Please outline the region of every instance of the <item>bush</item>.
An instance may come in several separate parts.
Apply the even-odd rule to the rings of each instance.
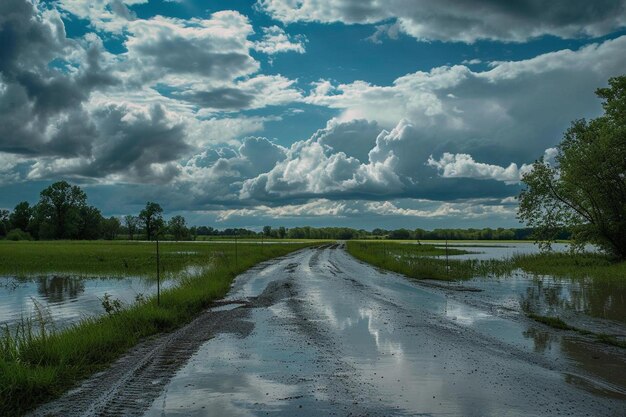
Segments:
[[[25,232],[20,229],[11,229],[13,230],[9,231],[6,237],[7,240],[17,241],[26,240],[32,240],[32,236],[27,232]]]

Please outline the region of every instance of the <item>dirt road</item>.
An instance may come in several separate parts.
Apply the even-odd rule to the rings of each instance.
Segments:
[[[415,283],[395,274],[385,273],[353,259],[339,244],[321,249],[307,249],[260,265],[237,278],[226,301],[177,332],[144,342],[109,370],[94,377],[64,397],[37,410],[36,415],[93,416],[103,415],[138,416],[393,416],[416,415],[507,416],[563,415],[626,416],[626,357],[620,349],[601,346],[537,324],[510,310],[489,304],[474,292]]]

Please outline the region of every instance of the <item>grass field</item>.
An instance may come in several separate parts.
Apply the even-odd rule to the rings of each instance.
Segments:
[[[586,253],[577,254],[557,252],[517,255],[508,259],[488,260],[465,260],[445,259],[445,250],[438,241],[436,248],[433,244],[410,245],[388,241],[348,241],[347,246],[348,252],[357,258],[373,265],[400,273],[413,278],[424,279],[453,280],[469,279],[478,276],[505,276],[518,268],[531,274],[580,279],[590,278],[601,280],[626,280],[626,262],[616,263],[606,256],[598,253]],[[471,253],[472,247],[463,248],[451,246],[448,250],[448,255]]]
[[[223,297],[227,292],[234,277],[259,262],[282,255],[316,243],[273,244],[265,245],[238,243],[237,246],[223,243],[168,243],[161,244],[161,265],[164,272],[176,273],[189,265],[212,265],[199,276],[182,280],[181,284],[162,293],[160,306],[153,297],[129,308],[102,317],[84,320],[80,324],[58,332],[52,332],[40,327],[38,320],[24,320],[16,330],[5,329],[0,338],[0,416],[19,415],[39,404],[58,396],[82,379],[106,366],[143,338],[157,333],[170,331],[188,322],[214,300]],[[155,244],[136,242],[0,242],[0,275],[16,274],[21,275],[65,272],[74,274],[122,276],[126,274],[155,275]]]
[[[437,246],[430,244],[410,245],[393,241],[347,241],[347,249],[350,254],[359,259],[379,267],[403,274],[409,277],[420,279],[453,280],[468,279],[480,274],[495,271],[500,274],[511,270],[510,264],[497,261],[483,261],[446,259],[446,251],[449,256],[471,253],[471,248],[464,249],[454,248],[444,249],[439,242]]]

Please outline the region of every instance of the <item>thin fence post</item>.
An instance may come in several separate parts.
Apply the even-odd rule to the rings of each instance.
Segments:
[[[449,265],[448,248],[448,239],[446,238],[446,271],[446,275],[450,274],[449,273]]]
[[[238,250],[237,233],[235,230],[235,236],[234,234],[235,240],[235,267],[238,268]]]
[[[159,239],[157,234],[156,239],[156,255],[157,275],[157,305],[160,306],[160,262],[159,243]]]

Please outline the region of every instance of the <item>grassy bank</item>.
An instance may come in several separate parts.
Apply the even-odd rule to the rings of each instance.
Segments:
[[[453,280],[467,279],[478,276],[505,276],[518,269],[534,275],[547,275],[575,279],[613,280],[626,282],[626,262],[616,263],[606,256],[598,253],[585,253],[577,254],[557,252],[517,255],[507,259],[485,260],[467,260],[445,259],[445,249],[441,246],[445,243],[416,245],[391,242],[378,242],[348,241],[347,246],[348,252],[359,259],[379,267],[397,272],[413,278],[424,279]],[[448,255],[466,254],[477,248],[470,247],[462,248],[454,245],[448,249]]]
[[[497,261],[481,261],[446,259],[446,249],[440,245],[436,246],[431,244],[408,244],[385,241],[373,241],[369,242],[359,241],[347,241],[347,250],[352,256],[376,266],[402,274],[409,277],[421,279],[451,280],[468,279],[474,276],[491,271],[502,273],[510,270],[510,264]],[[470,248],[462,249],[456,248],[448,248],[447,252],[448,256],[472,253]]]
[[[577,332],[583,335],[594,337],[598,342],[626,349],[626,341],[619,339],[612,335],[601,333],[597,333],[575,327],[568,324],[558,317],[538,315],[539,314],[530,313],[526,316],[538,322],[559,330],[569,330]]]
[[[82,379],[106,366],[144,337],[172,330],[188,322],[214,300],[225,295],[234,277],[260,261],[283,255],[313,243],[264,245],[248,244],[233,245],[217,244],[172,243],[163,245],[163,269],[171,271],[179,270],[188,265],[212,264],[212,268],[207,269],[198,277],[185,279],[180,285],[163,293],[159,306],[153,298],[124,310],[98,318],[85,320],[78,325],[59,332],[40,331],[37,321],[24,321],[22,325],[11,331],[5,330],[0,339],[0,415],[6,416],[19,415],[39,404],[58,396]],[[154,269],[154,244],[147,243],[99,242],[40,242],[1,243],[0,248],[0,274],[66,272],[90,274],[150,274]]]

